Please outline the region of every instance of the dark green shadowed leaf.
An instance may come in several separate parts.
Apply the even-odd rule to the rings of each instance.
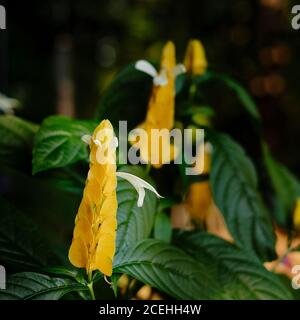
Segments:
[[[70,279],[56,278],[52,278],[48,276],[37,273],[32,273],[26,272],[24,273],[18,273],[8,277],[7,282],[7,286],[6,290],[0,290],[0,300],[58,300],[68,293],[78,291],[82,291],[88,289],[75,281]]]
[[[197,261],[185,253],[181,250],[162,241],[153,239],[148,239],[140,242],[122,258],[114,268],[114,272],[119,272],[128,274],[144,283],[156,288],[173,297],[179,299],[222,299],[224,296],[217,280],[211,276],[211,272],[206,266],[206,261]]]
[[[176,244],[193,256],[198,261],[210,261],[207,265],[210,269],[214,271],[221,289],[225,291],[225,295],[230,299],[236,299],[240,300],[249,299],[257,299],[261,300],[272,299],[292,299],[291,293],[284,285],[278,275],[272,273],[266,270],[263,265],[255,256],[253,256],[224,240],[205,232],[193,232],[195,233],[185,232],[187,233],[178,234],[176,238]]]
[[[0,197],[0,264],[3,265],[10,270],[16,271],[27,270],[34,270],[46,265],[51,262],[56,263],[60,260],[52,253],[45,241],[41,236],[37,228],[31,219],[27,217],[21,212],[5,200]]]
[[[131,129],[144,119],[151,90],[153,83],[153,79],[148,75],[135,69],[135,63],[132,63],[122,70],[114,79],[112,83],[104,93],[100,101],[98,108],[98,118],[101,119],[108,118],[112,122],[114,126],[117,126],[119,120],[128,120],[128,128]]]
[[[116,246],[116,254],[114,263],[118,263],[123,256],[126,256],[128,251],[139,241],[149,237],[154,224],[157,202],[156,196],[151,192],[147,190],[143,206],[141,207],[137,207],[138,194],[134,187],[124,179],[118,178],[117,190],[118,204],[118,209],[117,216],[118,224]],[[145,172],[141,167],[125,166],[119,171],[130,173],[136,175],[150,183],[153,184]]]
[[[210,132],[209,139],[213,145],[213,150],[210,180],[212,188],[214,200],[224,216],[227,225],[237,245],[255,254],[264,261],[274,260],[276,256],[274,247],[275,245],[275,238],[271,221],[258,190],[257,183],[257,176],[253,165],[251,161],[246,155],[243,149],[227,135]]]
[[[91,134],[97,125],[95,121],[84,121],[74,120],[64,116],[52,116],[44,120],[35,138],[35,143],[33,153],[33,174],[50,169],[63,167],[77,162],[81,160],[88,160],[88,150],[86,144],[81,139],[82,135]]]
[[[219,73],[210,71],[207,71],[204,76],[199,77],[195,79],[195,82],[200,84],[202,82],[211,81],[215,80],[224,82],[225,85],[236,93],[237,96],[242,105],[246,110],[252,117],[254,119],[258,122],[260,122],[261,118],[254,101],[250,95],[244,87],[235,80],[232,78],[224,74]]]
[[[167,214],[161,211],[162,212],[158,212],[155,218],[154,233],[154,238],[157,239],[164,241],[167,243],[170,243],[172,234],[172,228],[170,218]]]
[[[278,224],[284,227],[288,227],[291,223],[293,210],[297,200],[300,196],[300,184],[296,177],[283,165],[277,162],[272,156],[266,144],[263,145],[263,150],[265,165],[274,191],[273,200],[273,205],[275,218]]]

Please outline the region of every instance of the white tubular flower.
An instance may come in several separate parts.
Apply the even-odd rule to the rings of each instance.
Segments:
[[[117,137],[113,137],[109,147],[110,149],[110,150],[114,151],[118,148],[119,144],[118,139]]]
[[[153,78],[157,77],[158,76],[158,72],[157,71],[152,64],[145,60],[140,60],[136,62],[135,67],[136,69],[149,75]]]
[[[185,73],[186,71],[186,69],[184,65],[182,64],[177,64],[173,70],[173,73],[175,78],[181,74]]]
[[[167,84],[168,82],[166,74],[166,72],[162,70],[159,74],[154,67],[154,66],[147,61],[145,60],[140,60],[136,62],[135,67],[138,70],[147,74],[153,78],[153,83],[157,86],[163,86]]]
[[[147,61],[145,60],[140,60],[136,62],[135,67],[138,70],[147,74],[153,78],[153,81],[154,85],[158,86],[162,86],[167,85],[168,81],[166,72],[163,68],[159,73],[154,67],[154,66]],[[173,70],[173,74],[175,78],[179,75],[186,72],[186,69],[183,64],[177,64]]]
[[[164,198],[160,195],[159,195],[155,188],[151,185],[142,179],[132,174],[127,173],[123,172],[117,172],[116,174],[117,176],[126,180],[131,183],[138,193],[138,199],[137,206],[142,208],[145,196],[145,189],[147,189],[151,191],[159,198]]]
[[[94,144],[98,146],[101,146],[101,142],[97,139],[93,139],[91,135],[83,135],[81,138],[82,141],[87,144],[90,145],[90,144],[92,140]]]
[[[91,135],[83,135],[81,138],[81,140],[85,143],[89,145],[91,141],[92,137]]]
[[[14,109],[18,107],[20,104],[18,100],[11,98],[8,97],[0,93],[0,110],[5,114],[14,114]]]
[[[81,138],[82,141],[87,144],[90,145],[90,144],[92,140],[94,144],[100,147],[102,146],[101,142],[97,139],[93,139],[91,135],[83,135]],[[112,151],[116,150],[118,147],[118,138],[114,136],[109,146],[109,149]]]

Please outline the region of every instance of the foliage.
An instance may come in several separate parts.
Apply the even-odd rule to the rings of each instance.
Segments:
[[[139,283],[150,285],[169,297],[179,299],[292,299],[292,294],[279,277],[264,267],[263,262],[276,260],[275,241],[275,224],[283,226],[293,233],[293,227],[290,223],[293,208],[300,193],[300,183],[285,167],[274,160],[268,148],[262,140],[256,143],[262,147],[264,163],[271,188],[268,196],[274,200],[267,204],[258,186],[263,175],[255,166],[257,159],[251,159],[241,144],[228,134],[214,127],[214,117],[218,116],[218,109],[207,104],[202,94],[203,84],[208,85],[213,80],[219,81],[235,95],[256,129],[261,127],[262,121],[253,99],[240,84],[229,76],[206,70],[203,74],[192,77],[188,74],[179,76],[176,81],[176,123],[180,127],[206,128],[206,140],[210,142],[213,148],[210,172],[198,181],[209,180],[212,191],[212,200],[220,211],[234,243],[229,242],[209,233],[202,222],[193,224],[194,231],[175,231],[172,227],[170,212],[173,206],[184,204],[185,190],[192,181],[185,182],[181,173],[184,167],[165,166],[158,171],[142,165],[134,166],[124,166],[117,164],[120,171],[131,173],[157,186],[166,198],[161,203],[152,192],[146,191],[143,207],[137,205],[138,194],[133,186],[124,180],[118,179],[116,195],[118,200],[116,252],[113,267],[113,286],[118,298],[119,291],[116,284],[121,274],[126,274]],[[151,78],[137,70],[132,63],[117,75],[100,100],[97,112],[97,119],[79,120],[61,116],[48,116],[39,126],[17,117],[4,115],[0,117],[1,148],[0,157],[1,170],[9,168],[30,177],[28,187],[34,196],[38,181],[54,189],[65,203],[70,200],[64,193],[74,196],[73,206],[77,207],[87,174],[88,148],[81,140],[81,136],[91,134],[99,122],[105,118],[111,119],[117,131],[117,120],[128,120],[130,129],[136,126],[145,114],[152,84]],[[76,213],[70,218],[55,216],[63,231],[58,243],[54,244],[43,231],[40,221],[47,218],[45,208],[50,204],[46,200],[39,208],[40,220],[26,208],[24,212],[12,204],[14,185],[10,186],[10,181],[3,182],[11,188],[4,191],[1,199],[0,234],[0,261],[8,270],[7,290],[1,291],[0,299],[89,299],[91,294],[90,281],[96,283],[95,293],[97,298],[107,286],[100,272],[94,272],[92,279],[87,279],[85,271],[75,271],[65,259],[71,239],[71,223]],[[32,174],[20,167],[20,162],[32,157]],[[60,202],[53,206],[61,206]]]

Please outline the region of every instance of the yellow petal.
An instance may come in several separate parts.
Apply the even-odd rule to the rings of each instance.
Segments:
[[[192,217],[197,220],[201,220],[203,223],[208,215],[209,211],[209,210],[213,202],[212,197],[210,186],[208,181],[204,181],[202,182],[197,182],[190,185],[189,188],[186,198],[185,202]]]
[[[208,64],[206,57],[205,50],[202,44],[199,40],[191,40],[188,45],[184,61],[184,65],[186,69],[187,72],[196,75],[201,75],[206,71]]]
[[[161,68],[166,70],[172,72],[176,65],[175,48],[175,46],[173,42],[172,41],[168,41],[164,47],[162,53],[161,64]]]
[[[73,235],[75,239],[79,238],[80,239],[84,242],[87,247],[90,247],[93,241],[93,235],[90,222],[89,222],[87,217],[81,217],[83,218],[79,218],[75,226]]]
[[[73,239],[69,252],[69,259],[72,264],[76,267],[81,268],[85,268],[86,266],[87,261],[88,257],[88,250],[86,246],[81,238],[73,238]]]
[[[297,231],[300,231],[300,199],[298,199],[296,203],[296,205],[293,216],[293,222],[294,226]]]
[[[206,218],[205,225],[206,223],[206,230],[211,233],[225,240],[230,242],[234,242],[234,241],[229,231],[225,222],[224,217],[214,202],[210,208],[210,209]]]
[[[111,276],[112,274],[112,259],[109,258],[109,257],[98,254],[97,256],[98,260],[93,265],[92,269],[95,270],[97,269],[105,275],[107,276]]]

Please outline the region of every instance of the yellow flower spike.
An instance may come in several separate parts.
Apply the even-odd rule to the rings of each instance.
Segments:
[[[110,147],[114,144],[114,136],[112,124],[107,120],[103,120],[94,131],[93,136],[89,138],[85,136],[83,140],[89,142],[90,150],[90,167],[81,203],[76,217],[72,243],[69,252],[69,260],[75,266],[81,268],[85,268],[89,275],[95,270],[99,270],[106,276],[111,276],[112,272],[112,264],[115,251],[115,247],[117,220],[116,219],[117,207],[116,184],[117,186],[116,166],[115,162],[116,156],[115,148]]]
[[[187,48],[186,53],[184,60],[184,65],[186,69],[187,72],[194,75],[200,75],[204,74],[207,68],[208,64],[206,56],[205,50],[202,44],[199,40],[190,40],[190,41]]]
[[[176,65],[175,46],[170,40],[163,48],[161,60],[161,70],[159,75],[149,63],[143,60],[137,62],[136,67],[139,70],[145,72],[153,77],[154,77],[154,83],[149,102],[145,121],[137,127],[146,130],[148,137],[148,149],[146,145],[139,146],[140,150],[140,157],[144,162],[149,163],[151,158],[151,152],[150,148],[151,142],[151,129],[166,129],[171,130],[174,126],[175,100],[175,79],[178,74],[184,72],[184,68],[180,65]],[[165,145],[166,141],[170,141],[170,139],[163,140],[163,142],[157,141],[159,145],[159,154],[158,158],[159,160],[157,164],[152,164],[154,167],[159,168],[164,164],[175,159],[178,153],[178,151],[174,145],[168,145],[170,148],[170,153],[167,154],[162,151],[167,149]],[[137,142],[134,137],[130,142],[133,144]]]
[[[300,198],[298,198],[296,204],[296,205],[293,216],[293,220],[294,228],[298,231],[300,231]]]
[[[116,149],[118,145],[118,141],[114,134],[113,128],[111,124],[108,120],[103,120],[95,130],[92,136],[84,135],[81,139],[90,146],[90,166],[82,199],[75,220],[75,225],[72,243],[69,252],[69,259],[72,264],[79,268],[85,268],[89,277],[89,286],[92,296],[94,297],[92,286],[92,272],[99,269],[104,275],[104,279],[108,284],[107,276],[112,276],[112,268],[115,251],[115,247],[117,223],[117,209],[118,205],[116,192],[117,178],[118,177],[128,180],[134,187],[137,191],[139,196],[137,204],[140,208],[143,204],[145,195],[145,188],[155,193],[157,197],[161,197],[151,185],[142,179],[131,174],[123,172],[116,172]]]

